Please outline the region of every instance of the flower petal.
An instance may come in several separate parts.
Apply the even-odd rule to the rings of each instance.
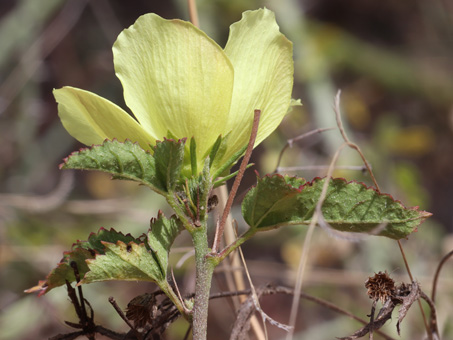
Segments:
[[[121,142],[128,139],[134,142],[138,142],[143,149],[151,150],[149,144],[155,144],[155,139],[148,135],[146,131],[125,111],[113,103],[91,92],[71,87],[65,87],[53,91],[55,97],[58,103],[58,110],[60,118],[66,130],[76,139],[86,145],[100,144],[106,139],[116,139]]]
[[[225,52],[232,63],[235,71],[234,88],[227,130],[231,130],[230,141],[236,143],[230,147],[230,154],[239,149],[249,141],[255,108],[261,110],[261,116],[258,134],[255,145],[259,143],[275,130],[287,112],[291,102],[291,95],[293,84],[293,74],[294,70],[292,52],[292,43],[280,32],[273,12],[266,9],[244,12],[241,20],[230,27],[230,33]]]
[[[201,157],[225,129],[230,106],[233,84],[233,68],[222,49],[204,33],[189,23],[179,20],[166,20],[154,14],[146,14],[139,18],[132,26],[121,33],[113,46],[115,70],[123,85],[125,100],[142,126],[158,140],[170,133],[178,138],[195,137],[197,148],[197,158]],[[199,169],[203,164],[199,158]]]

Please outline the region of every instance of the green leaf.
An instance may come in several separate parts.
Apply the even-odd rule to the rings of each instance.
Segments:
[[[161,211],[159,212],[158,218],[151,221],[151,227],[148,235],[148,244],[150,248],[155,255],[155,258],[160,268],[163,277],[167,277],[168,260],[168,256],[170,248],[178,234],[184,229],[183,225],[174,217],[168,219],[164,217]]]
[[[95,259],[86,260],[90,270],[86,274],[81,283],[83,284],[102,281],[113,280],[140,281],[150,281],[158,283],[165,281],[160,268],[155,260],[153,255],[144,243],[138,244],[134,242],[126,243],[119,241],[112,243],[101,241],[105,248],[105,254],[101,255],[97,255]]]
[[[209,155],[210,160],[210,164],[208,165],[212,166],[214,159],[215,161],[216,156],[219,151],[220,147],[225,139],[220,135],[219,136],[215,142],[210,150]],[[225,152],[226,148],[225,146],[221,151]]]
[[[322,213],[327,223],[335,230],[360,233],[369,233],[382,223],[388,223],[379,235],[395,239],[400,239],[406,237],[411,233],[431,214],[414,208],[405,208],[399,201],[395,201],[390,195],[379,193],[374,189],[357,182],[348,182],[343,179],[331,179],[329,183],[327,194],[322,207]],[[242,212],[245,220],[252,229],[263,230],[271,229],[286,225],[309,225],[326,179],[317,178],[308,184],[304,179],[295,177],[284,177],[280,175],[258,178],[258,184],[248,192],[242,204]]]
[[[230,159],[226,160],[223,164],[219,166],[215,173],[213,174],[212,178],[216,178],[219,176],[225,176],[229,174],[227,173],[232,166],[237,162],[239,158],[243,156],[246,150],[248,145],[244,145],[243,147],[230,157]],[[213,166],[215,166],[215,161]]]
[[[191,166],[192,174],[193,176],[197,175],[198,170],[197,169],[197,163],[196,146],[196,142],[194,138],[192,137],[190,140],[190,152]]]
[[[89,148],[85,148],[73,153],[63,161],[65,162],[59,168],[67,169],[96,170],[112,174],[114,179],[126,179],[136,181],[149,187],[159,193],[165,192],[165,188],[157,178],[155,160],[153,156],[148,152],[143,150],[138,144],[127,141],[123,143],[116,140],[111,141],[107,140],[101,145],[95,146]]]
[[[82,284],[100,281],[113,280],[142,281],[149,281],[156,282],[164,291],[168,291],[166,281],[168,262],[168,254],[171,246],[177,236],[183,228],[182,224],[174,217],[167,219],[160,210],[158,218],[151,221],[151,228],[146,238],[145,234],[140,238],[135,238],[129,234],[125,235],[112,229],[108,230],[101,228],[97,234],[92,233],[86,241],[79,241],[73,245],[72,250],[64,253],[64,257],[55,269],[51,271],[45,280],[39,282],[37,286],[31,288],[25,292],[38,292],[42,295],[59,286],[76,281],[73,268],[70,263],[75,262],[78,268]]]
[[[184,140],[181,141],[165,140],[161,142],[159,140],[154,148],[154,155],[144,150],[137,144],[127,140],[123,143],[116,140],[111,141],[107,140],[101,145],[91,147],[82,149],[78,152],[73,153],[65,159],[63,164],[59,167],[67,169],[96,170],[112,174],[114,179],[124,179],[136,181],[151,188],[158,193],[164,195],[168,192],[173,190],[180,176],[184,153]]]
[[[97,233],[91,233],[87,241],[78,241],[75,245],[82,248],[90,251],[94,254],[104,254],[104,247],[102,243],[103,241],[108,242],[116,242],[120,240],[127,243],[131,242],[142,243],[143,241],[139,238],[135,238],[130,234],[123,235],[123,233],[115,231],[113,228],[109,230],[101,227]]]
[[[89,237],[87,241],[79,241],[73,245],[72,250],[64,253],[63,258],[58,264],[56,268],[51,271],[47,277],[46,280],[40,281],[38,285],[26,291],[28,293],[39,291],[39,295],[45,294],[54,288],[64,285],[67,281],[70,283],[76,281],[73,268],[70,263],[75,262],[81,279],[90,270],[85,260],[94,259],[97,254],[104,254],[105,250],[104,246],[102,244],[103,241],[116,242],[120,240],[126,242],[133,242],[140,243],[141,241],[132,237],[130,234],[125,235],[112,229],[108,230],[101,228],[97,234],[92,233]]]
[[[165,193],[173,191],[180,177],[181,171],[184,161],[184,155],[185,139],[177,141],[169,139],[164,139],[164,141],[157,143],[154,149],[155,168],[157,180],[159,183],[159,187],[164,188]]]
[[[154,282],[161,286],[166,286],[166,281],[168,262],[168,254],[172,243],[183,227],[175,217],[168,219],[160,212],[158,218],[152,220],[150,229],[147,241],[137,242],[139,240],[133,240],[128,243],[119,240],[114,243],[102,240],[101,243],[105,248],[103,254],[99,254],[93,259],[87,260],[89,270],[81,282],[82,284],[109,280],[144,281],[149,281]]]

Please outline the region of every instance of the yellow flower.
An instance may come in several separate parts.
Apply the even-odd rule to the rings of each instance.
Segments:
[[[244,12],[241,20],[231,25],[229,38],[224,50],[192,23],[179,20],[166,20],[154,14],[143,15],[134,24],[119,35],[113,47],[115,71],[123,86],[125,101],[137,120],[115,104],[93,93],[72,87],[66,87],[53,91],[58,104],[59,115],[65,128],[74,138],[87,145],[100,144],[106,139],[130,140],[138,143],[144,150],[151,150],[156,141],[168,137],[195,139],[197,147],[197,166],[201,171],[206,157],[219,136],[226,137],[226,150],[213,164],[212,173],[248,143],[255,109],[262,110],[256,145],[274,131],[290,108],[293,77],[292,43],[280,32],[273,13],[266,9]],[[190,174],[190,161],[184,165],[183,173]],[[186,160],[190,151],[186,146]]]

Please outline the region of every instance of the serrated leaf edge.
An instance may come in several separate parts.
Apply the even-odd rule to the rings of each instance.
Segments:
[[[143,246],[146,250],[153,258],[156,262],[160,270],[160,266],[155,258],[154,251],[150,250],[150,249],[146,242],[137,243],[133,241],[126,243],[120,240],[119,240],[115,243],[105,241],[101,241],[102,244],[107,248],[105,245],[108,244],[119,246],[122,244],[126,246],[126,249],[129,245],[134,244],[139,247]],[[96,256],[92,259],[88,259],[85,261],[89,267],[89,264],[95,261],[98,257],[103,256],[108,256],[105,254],[96,254]],[[78,286],[83,284],[87,284],[87,282],[84,282],[85,278],[85,276],[91,271],[90,267],[90,271],[86,273],[84,277],[77,285]],[[147,273],[143,272],[141,268],[131,264],[132,263],[126,262],[130,265],[138,269],[142,272],[147,276],[149,277]],[[160,283],[160,281],[156,279],[152,279],[150,280],[146,280],[144,281],[150,282],[154,282],[158,284]],[[94,282],[111,281],[109,280],[100,280],[98,281],[92,281]],[[116,279],[114,278],[110,280],[112,280],[123,281],[120,279]],[[135,281],[135,278],[134,280],[131,281]]]
[[[336,180],[342,181],[346,184],[358,184],[363,186],[367,190],[371,190],[375,191],[378,195],[382,196],[386,196],[390,198],[394,202],[399,204],[406,210],[412,210],[416,211],[427,218],[433,214],[422,210],[418,210],[419,206],[408,207],[404,205],[401,201],[396,199],[390,194],[384,193],[380,191],[374,187],[368,185],[363,182],[354,180],[349,181],[344,178],[340,177],[331,177],[330,179],[331,181]],[[285,184],[290,187],[298,190],[301,192],[305,187],[314,186],[315,182],[323,180],[328,177],[318,177],[320,176],[314,178],[310,181],[308,181],[297,188],[292,186],[288,183]],[[276,177],[280,177],[284,179],[284,175],[280,174],[268,174],[262,177],[256,172],[258,180],[262,180],[267,177],[269,178]],[[256,184],[250,188],[247,192],[256,187],[258,185]],[[292,178],[299,178],[303,179],[305,178],[294,176],[289,176]]]
[[[406,222],[410,221],[419,220],[420,221],[419,226],[428,218],[433,214],[422,210],[418,210],[420,206],[407,207],[399,200],[394,199],[392,195],[387,193],[383,193],[372,186],[369,186],[364,183],[360,181],[353,180],[349,181],[344,178],[340,177],[331,177],[329,181],[343,181],[346,185],[351,184],[357,184],[363,186],[367,190],[372,190],[381,196],[385,196],[394,202],[398,204],[405,210],[411,210],[417,212],[418,216],[414,218],[408,219],[401,222]],[[298,190],[300,194],[304,189],[308,187],[312,187],[316,182],[326,179],[328,177],[314,177],[311,181],[307,181],[303,184],[296,188],[290,184],[285,180],[285,176],[281,174],[268,174],[260,178],[259,172],[255,171],[257,178],[257,182],[254,186],[250,187],[246,194],[247,195],[250,190],[257,187],[259,181],[264,179],[264,178],[281,177],[285,182],[288,187]],[[298,225],[304,225],[309,224],[300,222],[296,223],[285,223],[277,224],[272,226],[259,228],[257,227],[252,227],[263,231],[272,230],[283,226]],[[295,176],[288,176],[294,178],[300,178],[305,180],[304,178]],[[418,226],[412,231],[414,232],[418,232]],[[383,221],[375,221],[375,223],[379,223]],[[260,225],[257,222],[256,225]],[[261,221],[264,217],[260,219]]]

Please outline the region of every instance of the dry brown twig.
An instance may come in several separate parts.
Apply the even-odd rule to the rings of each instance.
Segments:
[[[190,20],[192,24],[198,28],[199,28],[199,22],[197,9],[196,4],[196,0],[188,0],[188,4]]]
[[[238,252],[235,251],[230,254],[228,258],[221,262],[222,269],[223,269],[228,289],[232,292],[245,289],[245,281],[243,275],[243,266]],[[225,226],[224,240],[226,244],[232,244],[237,238],[236,230],[230,213],[227,218]],[[250,321],[252,330],[257,340],[265,340],[266,336],[262,326],[257,317],[253,315]],[[219,201],[218,207],[220,212],[224,210],[228,197],[227,186],[222,186],[215,189],[218,195]],[[242,303],[244,303],[247,297],[241,295],[237,296],[232,295],[231,303],[234,311],[239,310]],[[242,270],[234,270],[234,268],[240,269]]]
[[[226,204],[221,218],[217,225],[212,248],[212,254],[216,254],[221,242],[225,226],[227,220],[235,197],[241,181],[250,159],[258,132],[260,118],[261,114],[261,110],[254,110],[254,117],[251,134],[249,140],[248,145],[242,160],[239,170],[232,187]]]
[[[280,152],[279,155],[276,167],[274,171],[274,174],[278,172],[283,171],[281,167],[280,169],[280,164],[283,157],[283,155],[288,148],[292,148],[293,144],[296,142],[300,141],[309,137],[316,134],[335,129],[334,127],[329,127],[331,128],[321,128],[309,131],[301,135],[287,140],[286,144],[285,145]]]

